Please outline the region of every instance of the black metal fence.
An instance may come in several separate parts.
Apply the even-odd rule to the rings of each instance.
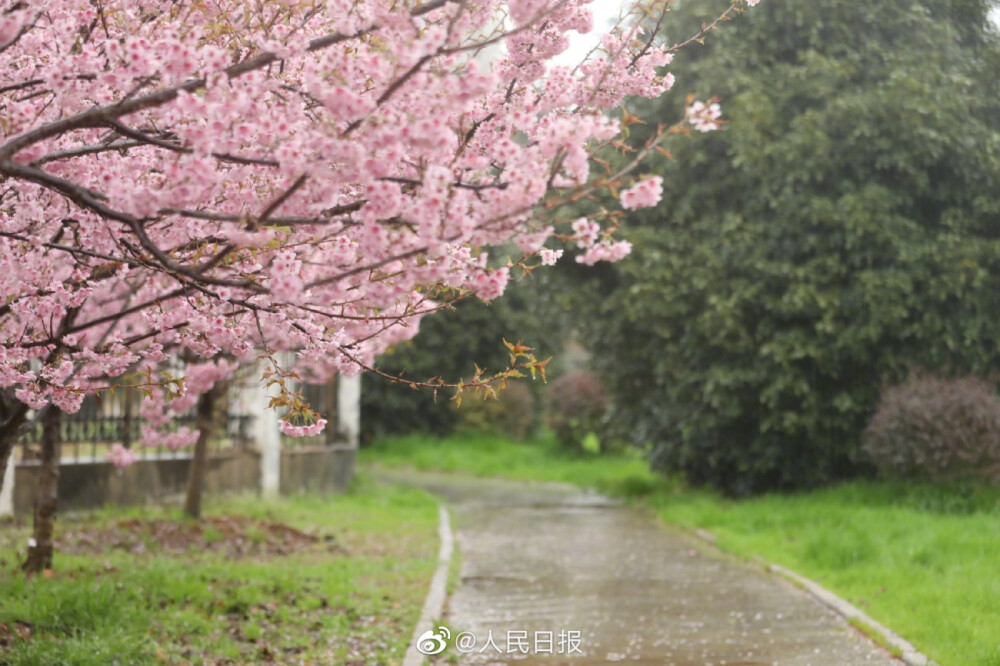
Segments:
[[[144,421],[140,415],[141,401],[145,399],[141,391],[134,389],[119,389],[111,393],[86,397],[78,411],[72,414],[64,414],[61,420],[61,460],[66,462],[104,459],[116,443],[131,449],[140,458],[183,458],[191,455],[191,447],[172,450],[164,446],[147,446],[142,442],[141,429]],[[253,439],[254,406],[247,401],[249,382],[257,379],[252,377],[238,377],[231,381],[219,408],[225,414],[220,416],[221,429],[210,442],[210,451],[217,452],[250,445]],[[282,437],[282,445],[289,446],[330,444],[337,440],[337,399],[336,380],[320,385],[304,384],[297,388],[315,411],[321,412],[328,422],[325,432],[315,437],[301,438]],[[31,460],[39,458],[40,424],[23,435],[15,455],[15,460]],[[173,419],[174,427],[195,427],[194,409]]]
[[[141,427],[144,422],[139,413],[141,402],[145,397],[137,389],[120,389],[112,393],[86,397],[77,413],[62,414],[60,431],[61,451],[60,457],[64,461],[105,459],[113,444],[120,444],[131,449],[139,458],[186,457],[191,455],[190,447],[172,450],[164,446],[145,446],[142,440]],[[221,431],[210,442],[210,450],[217,451],[244,445],[250,440],[250,428],[253,417],[244,411],[232,409],[238,401],[233,399],[237,386],[229,389],[222,407],[225,411]],[[42,426],[36,425],[21,438],[21,460],[32,460],[38,457]],[[195,416],[192,410],[173,419],[176,426],[195,427]]]

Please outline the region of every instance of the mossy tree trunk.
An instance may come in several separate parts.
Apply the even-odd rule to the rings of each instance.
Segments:
[[[54,406],[50,405],[44,408],[40,418],[42,426],[41,453],[41,468],[35,496],[33,530],[33,536],[29,543],[27,558],[21,567],[27,573],[39,573],[47,569],[51,569],[53,564],[53,534],[58,502],[58,491],[60,448],[60,431],[61,411]]]
[[[20,434],[21,429],[27,419],[28,407],[13,397],[12,392],[4,391],[0,396],[0,490],[3,490],[4,474],[10,457]]]
[[[218,420],[216,413],[216,408],[224,391],[224,383],[220,382],[207,392],[199,397],[196,408],[196,426],[199,431],[199,435],[194,447],[193,456],[189,473],[184,511],[187,516],[197,519],[201,516],[202,495],[208,455],[208,443],[215,432]]]

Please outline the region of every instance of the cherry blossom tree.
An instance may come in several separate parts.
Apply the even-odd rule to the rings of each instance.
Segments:
[[[237,365],[263,359],[270,365],[263,379],[283,389],[275,404],[289,409],[281,428],[292,436],[319,432],[325,422],[285,387],[291,372],[308,370],[316,378],[374,370],[377,353],[416,333],[420,318],[461,298],[500,296],[514,273],[557,261],[565,244],[579,245],[583,263],[622,258],[630,247],[613,236],[620,212],[608,210],[583,221],[564,212],[564,206],[610,191],[629,209],[657,204],[661,181],[631,175],[655,141],[617,170],[592,156],[619,143],[622,122],[607,114],[631,96],[656,97],[669,89],[673,78],[662,69],[681,45],[658,44],[655,39],[669,8],[665,0],[643,0],[574,68],[548,63],[568,46],[568,33],[593,29],[587,0],[0,0],[0,467],[34,411],[76,411],[84,395],[120,384],[123,373],[138,372],[147,395],[145,440],[178,445],[192,443],[199,433],[169,430],[170,415],[208,391]],[[512,346],[511,367],[471,383],[481,388],[545,366],[521,345]],[[207,360],[180,376],[170,370],[184,354]],[[476,56],[498,45],[504,51],[489,67],[480,65]],[[297,367],[281,367],[274,352],[295,350]],[[719,21],[729,18],[753,0],[735,0]],[[119,447],[112,459],[126,465],[131,453]],[[703,105],[691,119],[707,122]],[[439,380],[412,383],[436,388]],[[209,362],[223,354],[233,363]]]

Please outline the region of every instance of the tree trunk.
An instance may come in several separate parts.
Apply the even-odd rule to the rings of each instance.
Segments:
[[[60,429],[61,411],[53,405],[48,405],[40,417],[42,427],[40,476],[36,490],[34,513],[33,537],[29,543],[27,558],[22,567],[23,571],[30,573],[39,573],[46,569],[52,569],[53,553],[53,532],[57,508],[60,450]]]
[[[13,399],[7,400],[7,395],[0,396],[0,490],[2,490],[4,481],[4,471],[7,467],[8,461],[19,438],[21,429],[26,421],[28,410],[27,406],[20,402]]]
[[[207,463],[208,445],[210,438],[214,433],[216,422],[215,413],[217,404],[223,393],[224,382],[218,382],[210,390],[199,397],[196,408],[196,426],[199,431],[199,435],[194,447],[193,456],[189,472],[187,490],[184,511],[187,516],[197,519],[201,517],[201,502],[204,479]]]

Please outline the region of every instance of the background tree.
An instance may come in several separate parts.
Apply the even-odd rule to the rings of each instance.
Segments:
[[[678,114],[687,93],[720,96],[729,122],[723,131],[670,143],[674,161],[662,160],[655,168],[664,178],[664,198],[657,210],[629,216],[626,236],[637,249],[626,262],[600,270],[603,297],[589,318],[594,359],[613,386],[617,422],[633,442],[654,445],[655,463],[688,472],[691,479],[739,493],[813,485],[857,473],[865,465],[858,455],[859,436],[876,403],[880,381],[899,376],[910,365],[985,373],[1000,369],[1000,109],[1000,47],[987,16],[991,1],[925,0],[911,3],[796,0],[769,4],[727,29],[713,34],[704,47],[681,51],[672,66],[680,93],[647,110],[648,122]],[[711,6],[686,0],[676,2],[670,33],[709,21]]]

